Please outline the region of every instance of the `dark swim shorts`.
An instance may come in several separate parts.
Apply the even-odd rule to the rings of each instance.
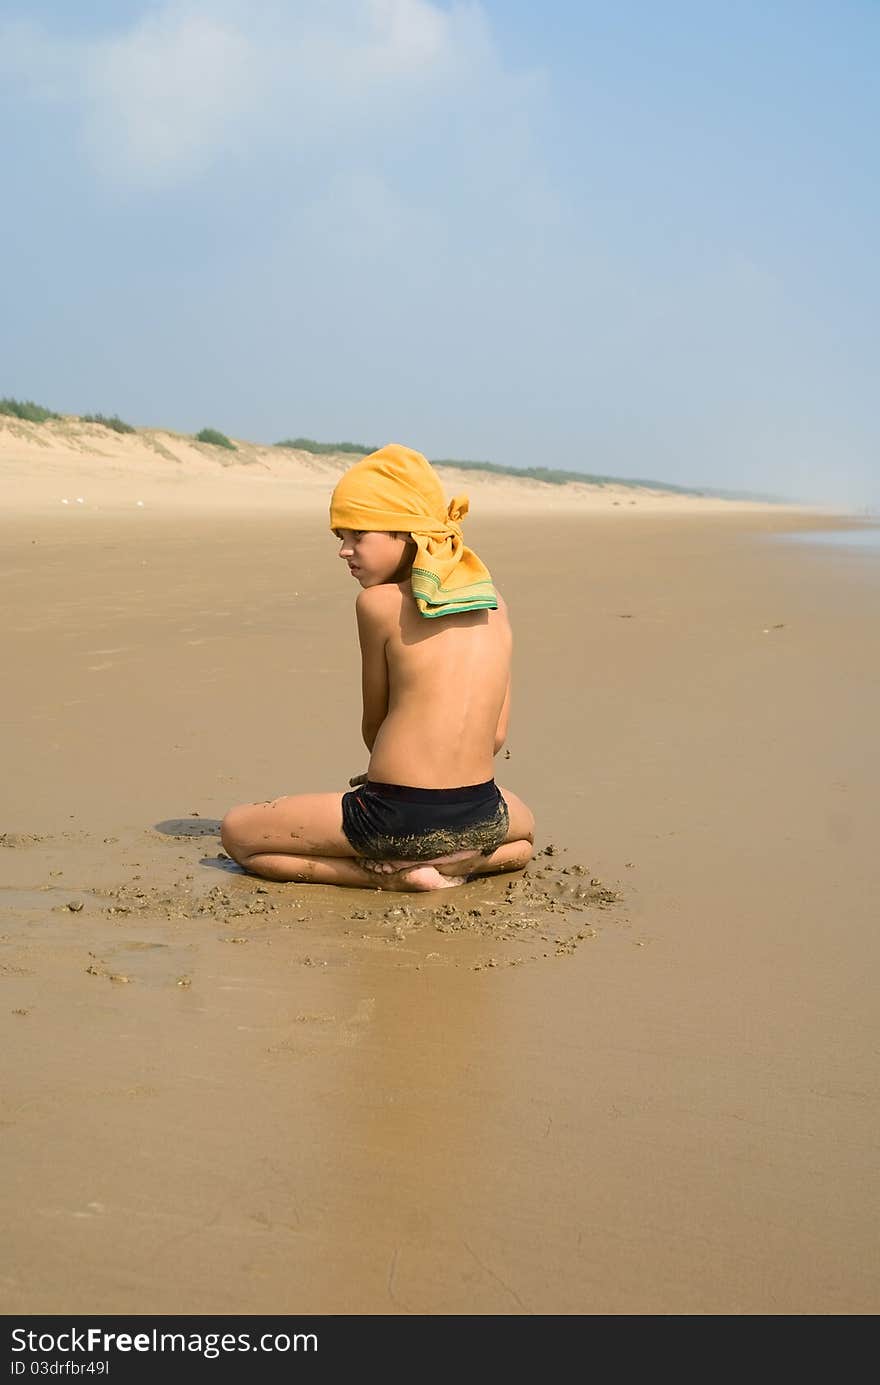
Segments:
[[[372,860],[428,860],[466,849],[488,856],[506,839],[509,822],[507,805],[492,778],[480,784],[448,789],[430,789],[368,781],[363,786],[342,795],[342,829],[357,855]]]

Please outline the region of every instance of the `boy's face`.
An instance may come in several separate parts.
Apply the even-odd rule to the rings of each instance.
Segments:
[[[415,545],[409,535],[383,531],[358,531],[342,529],[333,531],[340,542],[339,555],[347,564],[353,576],[363,588],[381,584],[401,581],[408,577],[415,551]]]

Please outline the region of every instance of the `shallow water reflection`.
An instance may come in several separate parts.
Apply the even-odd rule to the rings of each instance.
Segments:
[[[801,545],[856,549],[876,555],[880,554],[880,525],[839,529],[802,531],[777,536],[781,541]]]

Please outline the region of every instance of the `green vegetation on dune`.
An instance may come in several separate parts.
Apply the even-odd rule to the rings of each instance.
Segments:
[[[121,419],[118,415],[108,416],[99,413],[81,415],[79,421],[99,424],[121,434],[131,434],[137,432],[134,427]]]
[[[479,470],[512,477],[533,479],[549,484],[559,485],[576,482],[598,486],[612,485],[633,488],[648,488],[686,494],[700,493],[688,488],[652,480],[624,478],[567,470],[542,467],[517,467],[479,461],[448,459],[432,459],[432,465],[468,470]]]
[[[519,467],[481,461],[450,459],[431,459],[434,466],[483,471],[518,478],[534,479],[547,484],[562,485],[572,482],[579,482],[595,486],[613,485],[632,488],[647,488],[682,494],[701,494],[702,492],[691,488],[652,480],[623,478],[540,466],[530,467]],[[326,456],[345,454],[367,455],[378,449],[371,446],[349,442],[323,443],[303,437],[278,441],[272,446],[299,450]]]
[[[0,414],[17,418],[28,422],[41,423],[51,419],[59,419],[61,415],[31,401],[20,401],[13,398],[2,398],[0,402]]]
[[[663,482],[635,479],[628,479],[543,467],[518,467],[480,461],[451,459],[432,459],[432,465],[462,469],[479,470],[512,477],[533,479],[549,484],[562,485],[574,481],[601,486],[610,484],[635,488],[648,488],[686,494],[695,493],[687,488]],[[296,438],[275,442],[274,447],[295,449],[321,455],[354,454],[364,456],[378,449],[366,445],[347,442],[335,443],[321,443],[309,438]]]
[[[200,432],[195,435],[197,441],[225,448],[228,450],[237,450],[236,445],[223,433],[211,428],[203,428]]]
[[[529,479],[552,485],[564,485],[574,482],[600,487],[613,486],[634,489],[646,489],[683,495],[779,503],[788,503],[785,497],[704,487],[692,487],[648,479],[623,477],[541,466],[522,467],[468,459],[441,458],[432,460],[433,466],[485,472],[517,479]],[[306,436],[278,441],[272,445],[277,448],[303,451],[319,456],[365,456],[377,450],[375,446],[351,442],[322,443]],[[36,403],[7,397],[0,399],[0,414],[36,424],[65,417]],[[98,424],[122,434],[138,432],[117,415],[108,416],[97,413],[80,415],[79,421]],[[236,452],[239,448],[229,437],[214,428],[204,428],[194,436],[197,441]]]
[[[21,401],[10,397],[0,399],[0,415],[14,417],[27,422],[40,423],[50,420],[61,420],[64,416],[31,401]],[[119,433],[134,433],[136,429],[121,419],[118,415],[106,416],[100,413],[76,416],[82,422],[100,424]]]
[[[272,445],[276,447],[294,449],[308,452],[319,455],[329,455],[341,453],[348,454],[366,455],[378,449],[369,446],[350,442],[330,443],[321,443],[309,438],[297,438],[279,441]]]

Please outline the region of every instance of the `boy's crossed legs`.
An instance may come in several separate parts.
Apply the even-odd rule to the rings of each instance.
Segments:
[[[504,842],[487,857],[477,852],[460,851],[425,862],[375,861],[356,856],[342,829],[342,793],[292,795],[263,803],[239,805],[228,812],[221,825],[221,838],[228,855],[245,869],[266,879],[405,891],[422,891],[461,885],[468,877],[522,869],[533,855],[534,819],[529,809],[517,796],[502,789],[509,813],[509,829]]]

